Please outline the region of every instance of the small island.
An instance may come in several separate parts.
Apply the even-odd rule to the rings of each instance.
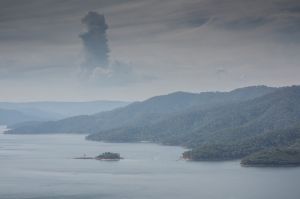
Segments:
[[[89,159],[103,160],[108,161],[116,161],[122,159],[123,159],[120,155],[119,153],[105,152],[95,157],[89,157],[84,154],[84,156],[80,157],[76,157],[72,159],[86,159],[84,160]]]
[[[95,159],[100,160],[118,160],[123,159],[120,155],[119,153],[105,152],[106,153],[102,153],[102,154],[97,156],[96,158],[95,156]]]

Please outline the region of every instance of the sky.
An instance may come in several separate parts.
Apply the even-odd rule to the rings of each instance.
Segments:
[[[225,91],[252,85],[284,86],[300,84],[300,1],[296,0],[149,0],[6,0],[0,0],[0,101],[36,101],[53,100],[58,101],[123,100],[130,101],[141,100],[157,95],[178,91],[196,92],[211,91]]]

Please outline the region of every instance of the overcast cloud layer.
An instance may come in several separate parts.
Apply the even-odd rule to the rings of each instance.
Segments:
[[[0,77],[1,101],[8,100],[21,101],[26,100],[85,100],[104,99],[135,100],[144,99],[151,96],[179,90],[196,92],[212,90],[227,90],[239,87],[263,84],[273,86],[300,84],[300,2],[295,0],[163,0],[27,0],[0,0]],[[107,44],[107,59],[101,67],[95,65],[88,79],[81,79],[82,67],[95,59],[88,59],[86,53],[88,48],[80,36],[89,33],[90,27],[81,20],[91,11],[105,16]]]

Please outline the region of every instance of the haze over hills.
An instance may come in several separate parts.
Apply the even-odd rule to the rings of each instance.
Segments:
[[[41,121],[42,119],[42,118],[32,115],[27,114],[19,111],[6,109],[0,109],[0,125],[11,125],[17,123],[21,123],[30,121],[34,120],[35,121]]]
[[[288,88],[282,88],[278,89],[274,92],[252,99],[240,102],[232,103],[202,110],[192,110],[166,118],[152,125],[138,126],[122,128],[116,128],[112,129],[107,132],[103,131],[89,136],[90,139],[116,141],[122,141],[122,139],[129,141],[147,140],[169,144],[182,145],[190,147],[196,147],[200,144],[231,142],[251,137],[271,131],[288,128],[298,124],[300,120],[300,106],[298,102],[300,101],[300,87],[290,87]]]
[[[0,102],[0,115],[1,113],[0,123],[3,124],[10,125],[22,122],[33,121],[43,121],[56,120],[77,115],[87,115],[110,110],[120,107],[125,106],[129,104],[129,102],[116,101],[98,100],[100,101],[80,102],[44,102],[13,102]]]
[[[296,142],[300,137],[298,130],[300,118],[300,86],[277,88],[272,88],[261,86],[237,89],[230,92],[208,92],[196,94],[178,92],[167,95],[154,97],[142,102],[137,102],[122,108],[89,116],[78,116],[52,122],[44,122],[15,128],[7,133],[31,133],[90,133],[87,139],[100,141],[121,142],[131,142],[148,141],[172,145],[180,145],[193,149],[183,154],[185,158],[196,160],[217,160],[242,158],[256,152],[277,147],[288,147]],[[283,139],[275,139],[279,137]]]
[[[81,133],[96,133],[103,131],[119,128],[144,126],[157,123],[158,122],[178,114],[188,112],[195,109],[202,110],[223,105],[255,98],[274,91],[277,89],[263,86],[259,86],[255,87],[249,87],[241,89],[237,89],[230,92],[207,92],[196,94],[192,93],[180,92],[173,93],[161,96],[157,96],[141,102],[135,102],[125,107],[88,116],[77,116],[53,122],[47,122],[29,126],[25,128],[17,128],[10,132],[13,133]]]

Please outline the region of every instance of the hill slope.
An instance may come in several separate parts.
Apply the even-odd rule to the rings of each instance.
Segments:
[[[140,141],[144,140],[166,144],[187,146],[194,149],[183,154],[184,158],[195,160],[210,160],[239,159],[257,152],[257,154],[243,161],[251,163],[256,161],[248,161],[263,156],[270,155],[270,162],[275,166],[278,159],[278,165],[288,164],[289,160],[291,165],[295,165],[299,157],[293,148],[294,156],[286,155],[292,150],[283,148],[288,147],[300,139],[300,128],[298,127],[300,123],[300,86],[294,86],[279,89],[274,92],[250,100],[229,104],[207,109],[184,112],[157,122],[157,123],[144,126],[130,126],[103,131],[90,135],[86,138],[93,140],[101,140],[115,142],[123,142]],[[271,152],[263,153],[258,153],[263,150],[271,150]],[[282,149],[278,153],[274,148]]]
[[[296,125],[300,120],[300,91],[300,87],[291,87],[289,88],[283,88],[276,91],[254,99],[228,104],[207,109],[199,109],[182,112],[159,121],[153,124],[129,126],[111,129],[97,133],[88,137],[89,139],[115,141],[131,141],[147,140],[167,144],[182,145],[190,147],[196,147],[201,144],[225,142],[229,142],[236,141],[257,135],[266,132],[283,129]]]
[[[87,139],[100,141],[123,142],[129,142],[148,141],[172,145],[181,145],[193,149],[182,154],[184,158],[194,160],[223,160],[244,158],[242,163],[246,165],[257,165],[265,163],[269,165],[297,165],[299,161],[298,144],[300,137],[300,86],[294,86],[275,89],[266,87],[251,87],[239,89],[229,92],[211,92],[196,94],[179,92],[152,98],[143,102],[139,102],[111,111],[88,116],[78,116],[54,122],[45,122],[14,129],[7,133],[90,133]]]
[[[0,109],[0,125],[10,125],[23,122],[31,121],[33,120],[38,121],[42,121],[44,118],[37,117],[32,115],[26,114],[22,112],[14,110],[2,109]]]
[[[99,100],[101,101],[79,102],[50,102],[52,101],[46,102],[22,102],[18,103],[18,102],[13,103],[9,102],[0,102],[0,108],[14,110],[19,111],[25,114],[32,115],[38,117],[44,118],[50,120],[55,120],[73,116],[80,115],[87,115],[94,114],[99,112],[112,110],[129,104],[129,102],[115,101],[109,101]]]
[[[89,116],[79,116],[53,122],[47,122],[34,125],[30,125],[23,128],[16,128],[7,133],[95,133],[112,130],[120,128],[137,127],[147,126],[156,124],[158,122],[182,113],[190,112],[192,110],[204,110],[240,102],[258,97],[275,91],[276,89],[263,86],[257,86],[255,87],[250,87],[239,89],[229,92],[209,92],[197,94],[181,92],[178,92],[167,95],[154,97],[142,102],[137,102],[122,108]]]

